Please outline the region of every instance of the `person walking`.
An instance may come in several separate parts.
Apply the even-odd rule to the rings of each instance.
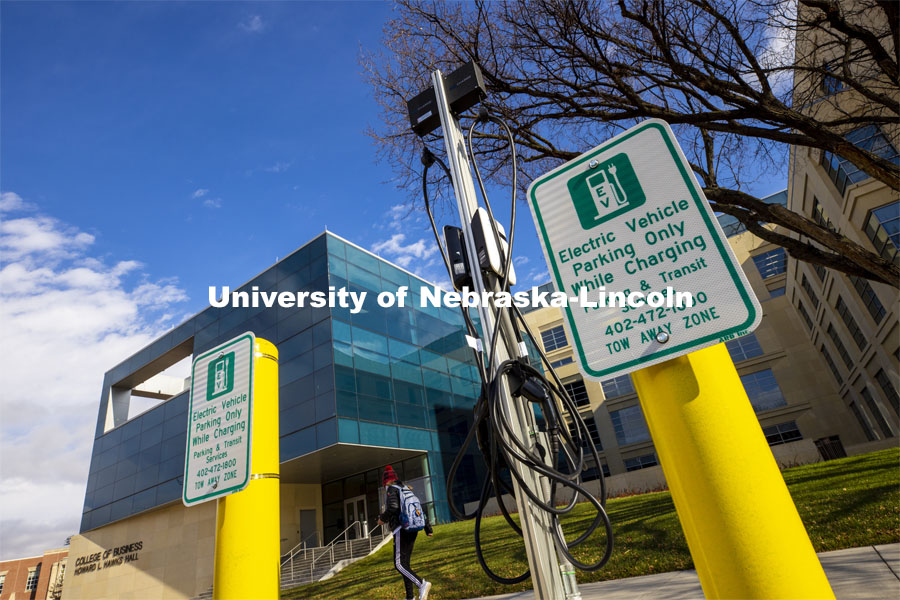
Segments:
[[[407,600],[416,600],[413,591],[413,584],[419,589],[418,600],[427,600],[432,584],[418,576],[411,568],[410,561],[418,531],[423,528],[428,538],[433,535],[431,524],[421,508],[419,500],[408,486],[404,485],[390,465],[387,465],[383,473],[383,484],[386,489],[386,498],[384,511],[379,517],[379,523],[388,525],[392,531],[394,548],[394,565],[403,578]]]

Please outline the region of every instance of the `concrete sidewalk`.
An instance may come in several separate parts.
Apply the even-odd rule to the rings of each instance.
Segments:
[[[838,600],[863,599],[867,600],[882,599],[894,600],[900,598],[900,543],[876,546],[868,546],[822,553],[818,556]],[[641,600],[666,600],[704,598],[695,570],[687,570],[600,582],[583,584],[578,587],[584,600],[618,599]],[[494,596],[472,600],[531,600],[535,597],[530,591]]]

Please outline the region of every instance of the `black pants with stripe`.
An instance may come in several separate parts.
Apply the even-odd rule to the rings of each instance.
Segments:
[[[409,531],[398,528],[394,533],[393,537],[394,549],[394,561],[395,567],[402,577],[404,582],[406,596],[407,600],[416,598],[413,591],[413,585],[420,588],[423,584],[423,580],[414,573],[410,566],[410,562],[411,556],[418,531]]]

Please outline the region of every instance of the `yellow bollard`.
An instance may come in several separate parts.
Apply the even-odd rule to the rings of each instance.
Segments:
[[[214,600],[277,599],[280,593],[280,512],[279,490],[278,355],[276,347],[267,340],[256,338],[252,426],[251,479],[245,490],[218,499],[213,596]]]
[[[835,598],[724,344],[720,344],[632,373],[632,378],[706,597],[756,599],[814,598]]]

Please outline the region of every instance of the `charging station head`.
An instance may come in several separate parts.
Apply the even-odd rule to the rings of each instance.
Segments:
[[[461,291],[465,287],[472,288],[473,286],[462,229],[458,227],[448,225],[444,227],[444,235],[452,277],[453,285],[456,290]]]
[[[500,240],[500,247],[498,247],[488,213],[483,207],[479,207],[476,211],[472,221],[472,232],[478,259],[480,266],[483,270],[489,271],[502,278],[508,249],[508,244],[505,230],[501,224],[497,223],[496,225]],[[514,268],[510,263],[509,285],[515,285],[516,279]]]
[[[486,89],[481,71],[475,61],[470,61],[443,77],[445,91],[448,103],[452,112],[458,115],[480,102],[486,95]],[[440,118],[434,88],[430,86],[406,102],[412,130],[419,136],[424,136],[440,126]]]

